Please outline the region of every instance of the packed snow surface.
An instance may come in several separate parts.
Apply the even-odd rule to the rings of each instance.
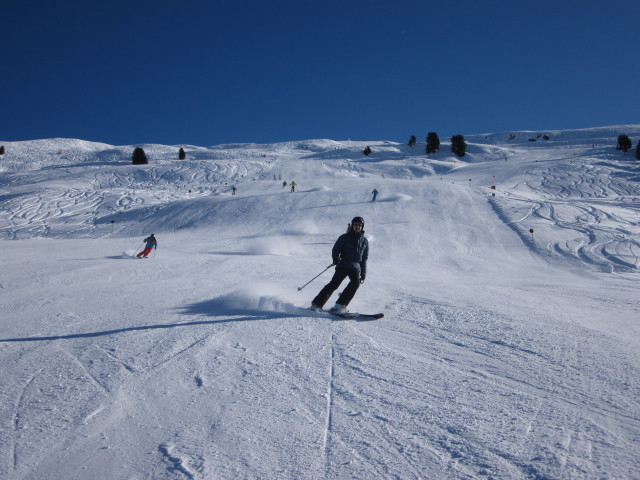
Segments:
[[[626,134],[638,142],[640,125],[570,131],[520,132],[467,136],[467,156],[454,157],[445,138],[439,153],[426,156],[424,142],[412,148],[395,142],[312,140],[265,145],[243,144],[208,147],[143,145],[149,165],[131,165],[132,146],[115,146],[70,139],[0,142],[6,151],[0,158],[0,330],[0,478],[17,479],[640,479],[640,160],[615,149],[617,135]],[[386,315],[381,321],[345,321],[307,310],[312,298],[331,277],[331,269],[299,291],[331,263],[331,247],[353,217],[362,215],[370,248],[368,275],[348,309]],[[160,246],[146,259],[134,259],[147,235],[154,232]],[[183,147],[188,158],[178,160],[178,147]]]

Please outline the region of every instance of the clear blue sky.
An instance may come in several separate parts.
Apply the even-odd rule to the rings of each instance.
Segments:
[[[237,142],[265,143],[316,138],[407,141],[412,134],[422,142],[429,130],[442,136],[521,130],[544,130],[640,123],[640,2],[611,0],[499,1],[457,0],[425,1],[244,0],[68,1],[19,0],[2,7],[0,38],[0,142],[58,137],[78,138],[118,145],[150,143],[209,145]]]

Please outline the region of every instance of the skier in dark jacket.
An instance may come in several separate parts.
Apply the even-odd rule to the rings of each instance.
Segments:
[[[362,217],[354,217],[349,226],[347,232],[338,238],[332,250],[333,265],[337,265],[332,279],[319,293],[312,302],[312,309],[321,310],[332,294],[338,288],[345,278],[349,277],[350,282],[339,297],[335,305],[330,311],[334,313],[345,313],[348,305],[353,298],[360,284],[364,282],[367,271],[367,264],[369,247],[368,242],[364,234],[364,221]]]
[[[143,240],[147,243],[146,244],[144,250],[140,252],[137,256],[139,258],[141,257],[146,258],[153,248],[157,249],[157,241],[153,233],[151,235]]]

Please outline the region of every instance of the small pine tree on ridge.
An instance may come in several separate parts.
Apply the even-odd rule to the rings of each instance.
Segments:
[[[139,147],[136,147],[133,152],[132,157],[132,164],[136,165],[147,164],[148,164],[148,159],[143,149]]]

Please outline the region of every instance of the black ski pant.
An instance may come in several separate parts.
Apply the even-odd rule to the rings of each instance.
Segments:
[[[360,285],[360,270],[353,268],[346,268],[338,266],[331,280],[319,293],[311,303],[322,308],[336,289],[338,289],[345,278],[349,277],[350,282],[345,289],[340,295],[336,303],[337,303],[346,307],[353,298]]]

